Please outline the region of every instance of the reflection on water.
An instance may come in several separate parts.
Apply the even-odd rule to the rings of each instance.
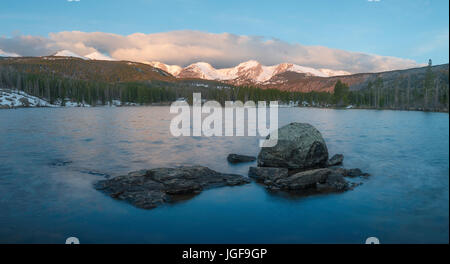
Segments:
[[[93,182],[109,176],[116,176],[134,170],[183,164],[200,164],[222,172],[246,175],[250,164],[230,165],[225,158],[230,153],[257,155],[259,139],[246,137],[193,137],[173,138],[169,132],[171,116],[167,107],[127,107],[119,108],[51,109],[0,110],[0,242],[37,243],[42,242],[63,243],[68,236],[76,236],[84,243],[325,243],[363,243],[367,237],[376,236],[384,243],[404,242],[409,243],[448,242],[449,214],[449,114],[391,111],[337,110],[286,108],[279,110],[280,126],[294,121],[311,123],[321,131],[328,145],[330,154],[344,153],[346,167],[359,167],[373,176],[363,180],[364,184],[353,191],[339,194],[294,197],[272,194],[256,183],[238,187],[230,187],[208,190],[192,199],[152,210],[143,210],[110,198],[92,188]]]

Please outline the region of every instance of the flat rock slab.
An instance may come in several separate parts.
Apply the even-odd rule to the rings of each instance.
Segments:
[[[353,189],[353,188],[361,184],[348,182],[344,177],[349,177],[368,176],[357,169],[348,169],[339,168],[335,169],[331,168],[323,168],[304,171],[289,175],[288,170],[284,168],[254,167],[249,168],[249,176],[262,183],[270,190],[276,190],[297,192],[303,192],[308,194],[330,192],[341,192]]]
[[[268,184],[275,182],[280,179],[283,179],[288,177],[288,173],[289,173],[288,169],[284,168],[262,167],[250,167],[249,170],[248,176],[255,179],[256,181],[261,182]]]
[[[276,182],[278,188],[286,190],[296,191],[301,190],[312,189],[316,189],[319,191],[345,191],[350,189],[349,183],[344,179],[344,175],[338,173],[333,170],[326,168],[316,169],[297,173],[288,177],[289,178],[282,179]]]
[[[116,199],[123,200],[132,204],[139,208],[150,209],[166,203],[170,203],[188,197],[192,197],[197,194],[206,189],[225,186],[235,186],[250,183],[249,179],[240,175],[220,173],[203,166],[176,167],[174,168],[160,168],[148,170],[135,171],[123,176],[119,176],[114,178],[97,182],[94,187]]]
[[[256,160],[256,157],[243,155],[235,154],[229,154],[227,158],[228,162],[233,163],[237,163],[252,162]]]

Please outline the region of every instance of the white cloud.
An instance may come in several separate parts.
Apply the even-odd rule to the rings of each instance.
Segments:
[[[7,52],[16,53],[21,55],[36,56],[48,55],[63,49],[70,50],[83,56],[96,52],[108,55],[115,59],[137,61],[161,61],[168,64],[174,64],[185,66],[191,63],[202,61],[207,62],[218,68],[234,66],[241,62],[253,59],[260,61],[263,65],[271,65],[286,62],[317,68],[325,68],[355,72],[373,72],[408,68],[418,66],[415,61],[406,59],[339,50],[321,46],[306,46],[299,44],[291,44],[283,41],[255,36],[238,35],[227,33],[218,34],[196,31],[185,30],[150,34],[137,33],[125,36],[111,33],[95,32],[87,33],[78,31],[51,33],[48,37],[30,36],[0,37],[0,48]]]
[[[12,53],[6,52],[1,49],[0,50],[0,57],[16,57],[21,56],[15,53]]]

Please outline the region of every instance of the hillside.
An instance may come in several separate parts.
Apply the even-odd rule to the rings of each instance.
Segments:
[[[118,61],[98,60],[78,57],[64,51],[63,56],[0,58],[0,88],[17,93],[22,91],[29,95],[46,101],[50,105],[66,106],[70,104],[79,105],[111,105],[117,100],[126,105],[131,104],[149,104],[174,101],[178,98],[187,98],[195,92],[201,92],[204,97],[221,101],[226,98],[230,99],[230,94],[226,95],[223,91],[232,89],[230,85],[215,81],[198,79],[177,79],[170,74],[164,71],[146,64],[124,61]],[[6,104],[9,107],[17,107],[17,104],[5,97],[2,104]]]
[[[327,92],[333,92],[335,84],[339,80],[349,85],[351,91],[355,91],[367,88],[370,82],[374,82],[377,78],[381,78],[388,84],[403,79],[412,78],[414,83],[420,84],[424,80],[427,67],[423,67],[411,69],[392,71],[377,73],[363,73],[348,75],[330,77],[326,78],[314,76],[309,76],[305,74],[293,72],[284,72],[276,75],[266,82],[261,84],[256,85],[263,88],[276,88],[285,91],[310,92],[310,91]],[[444,64],[431,67],[436,76],[444,80],[448,78],[449,64]]]
[[[119,82],[142,81],[152,80],[165,81],[174,81],[176,78],[164,71],[146,64],[124,61],[88,60],[75,57],[48,56],[46,57],[32,57],[0,58],[0,66],[7,66],[24,73],[56,75],[62,77],[83,80],[91,80],[107,82]]]

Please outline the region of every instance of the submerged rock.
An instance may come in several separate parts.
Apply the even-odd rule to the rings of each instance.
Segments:
[[[215,187],[243,185],[250,182],[248,178],[239,175],[219,173],[206,167],[198,166],[190,166],[188,167],[166,168],[160,168],[148,170],[143,170],[132,172],[127,175],[100,181],[95,184],[95,188],[104,192],[114,198],[126,201],[140,208],[149,209],[154,208],[162,204],[176,201],[180,199],[185,199],[187,195],[195,195],[206,189]]]
[[[243,155],[235,154],[229,154],[227,158],[228,162],[233,163],[254,162],[253,161],[257,160],[256,159],[256,157]]]
[[[344,155],[340,154],[337,154],[333,156],[328,162],[328,166],[335,166],[340,165],[342,164],[344,159]]]
[[[276,146],[272,147],[266,147],[262,148],[258,156],[258,166],[263,167],[281,167],[291,169],[299,169],[304,170],[316,168],[326,167],[328,163],[328,150],[325,142],[320,132],[310,124],[304,123],[292,123],[290,124],[278,129],[278,142]]]

